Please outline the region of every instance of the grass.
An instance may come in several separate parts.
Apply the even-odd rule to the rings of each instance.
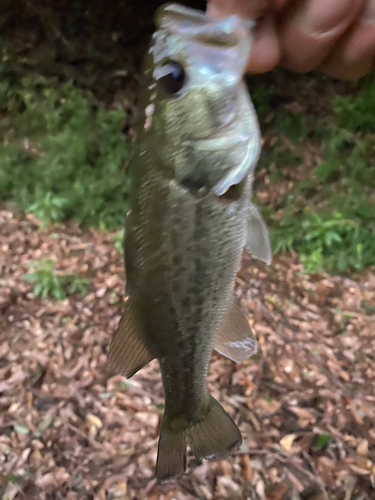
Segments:
[[[266,141],[258,171],[264,170],[264,179],[269,179],[268,190],[288,181],[288,189],[262,209],[270,229],[274,253],[296,251],[308,272],[325,270],[333,273],[359,271],[375,264],[375,171],[373,121],[375,110],[375,86],[373,76],[363,80],[356,91],[341,95],[320,95],[319,100],[332,108],[323,119],[303,110],[296,111],[286,104],[283,85],[265,85],[261,78],[252,89],[252,96],[259,115]],[[73,82],[65,82],[37,75],[20,76],[11,50],[0,43],[0,132],[2,139],[0,146],[0,200],[12,200],[23,211],[35,214],[44,226],[51,222],[77,221],[83,226],[97,226],[104,229],[123,227],[129,189],[129,182],[123,168],[127,157],[127,145],[123,131],[125,112],[118,109],[105,109],[89,91],[76,88]],[[293,174],[314,157],[314,161],[303,179],[297,179]],[[117,248],[122,248],[123,234],[120,229],[115,238]],[[284,80],[292,85],[295,76],[288,74]]]
[[[373,75],[362,81],[357,92],[327,97],[332,109],[331,114],[323,119],[303,113],[295,113],[285,107],[280,107],[268,121],[264,118],[272,112],[267,104],[274,98],[272,89],[257,88],[253,98],[263,120],[262,127],[266,135],[273,137],[272,145],[268,142],[265,147],[259,168],[264,168],[275,183],[285,180],[285,171],[291,173],[306,162],[312,145],[319,151],[319,157],[313,169],[309,169],[305,178],[297,180],[290,176],[289,189],[270,207],[263,207],[263,213],[270,227],[274,253],[290,251],[297,252],[308,273],[323,270],[335,273],[358,271],[375,264],[375,198],[373,194],[375,186],[375,137],[373,133],[373,118],[375,111],[375,84]],[[270,165],[276,166],[271,170]]]

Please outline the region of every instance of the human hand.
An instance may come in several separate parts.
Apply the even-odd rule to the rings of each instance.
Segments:
[[[258,20],[255,30],[254,42],[248,66],[248,71],[258,73],[269,71],[279,65],[294,71],[305,72],[318,69],[334,77],[344,79],[359,78],[370,72],[375,64],[375,0],[208,0],[207,13],[214,16],[222,16],[237,13],[244,17]]]

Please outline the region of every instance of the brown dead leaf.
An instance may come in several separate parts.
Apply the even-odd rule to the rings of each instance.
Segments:
[[[71,500],[93,497],[97,500],[124,498],[146,498],[178,500],[214,499],[291,500],[303,498],[316,500],[316,483],[321,484],[328,497],[343,499],[348,491],[344,478],[350,476],[361,489],[361,500],[373,500],[372,476],[374,472],[375,370],[373,356],[375,345],[374,318],[363,313],[360,302],[373,303],[375,298],[375,277],[370,271],[355,281],[339,276],[305,275],[295,255],[276,256],[270,268],[245,256],[235,294],[259,339],[261,351],[258,357],[236,365],[214,354],[210,365],[209,388],[239,425],[244,439],[242,449],[224,461],[197,461],[189,456],[189,473],[170,483],[157,485],[154,478],[158,433],[157,426],[162,414],[163,390],[158,363],[152,362],[129,380],[108,372],[105,363],[108,346],[122,313],[124,274],[121,255],[114,249],[113,234],[91,230],[85,233],[74,224],[37,231],[33,219],[0,210],[0,243],[3,277],[0,304],[0,449],[0,477],[16,478],[5,492],[15,500],[21,495],[38,500],[57,496]],[[86,297],[72,296],[61,302],[35,299],[22,277],[28,270],[27,262],[43,259],[57,259],[59,273],[79,271],[81,277],[91,279],[92,287]],[[317,437],[327,432],[332,437],[319,449],[315,446]],[[273,187],[269,183],[264,193],[269,197]]]
[[[288,487],[286,484],[282,483],[278,483],[278,484],[272,486],[272,488],[267,490],[265,493],[267,500],[284,500],[284,496],[287,491],[288,491]]]
[[[291,434],[284,436],[279,442],[283,450],[289,452],[291,449],[295,439],[296,439],[297,435],[295,434]]]
[[[357,452],[359,455],[368,456],[369,448],[367,439],[363,439],[359,441],[357,447]]]
[[[250,482],[251,483],[254,476],[254,472],[251,466],[250,459],[248,455],[244,454],[241,458],[240,462],[242,470],[242,473],[246,480]]]
[[[308,425],[316,422],[316,419],[310,410],[306,408],[302,408],[294,406],[289,407],[289,409],[298,416],[298,422],[301,427],[305,427]]]

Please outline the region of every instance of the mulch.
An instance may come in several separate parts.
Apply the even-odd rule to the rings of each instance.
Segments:
[[[154,361],[128,381],[106,369],[106,351],[121,315],[125,281],[122,258],[113,241],[114,233],[91,230],[83,232],[74,224],[56,225],[42,231],[33,216],[20,214],[8,208],[0,211],[0,494],[3,500],[57,500],[172,499],[369,500],[375,499],[375,275],[368,271],[356,280],[327,274],[307,275],[294,255],[277,256],[269,268],[245,255],[236,283],[236,293],[258,339],[261,350],[257,356],[238,365],[214,353],[211,361],[208,383],[211,392],[238,423],[244,438],[242,448],[227,460],[215,462],[190,459],[187,473],[173,481],[157,486],[154,475],[158,430],[163,408],[163,391],[158,364]],[[68,273],[90,280],[87,296],[77,293],[60,301],[34,298],[33,285],[24,279],[30,263],[53,259],[56,275]]]

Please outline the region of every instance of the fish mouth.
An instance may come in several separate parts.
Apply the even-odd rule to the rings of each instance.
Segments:
[[[247,21],[237,15],[229,16],[225,18],[214,18],[200,11],[181,5],[170,3],[159,8],[156,13],[155,20],[157,27],[167,29],[171,32],[188,39],[194,39],[209,45],[213,45],[229,47],[236,47],[248,37],[250,31],[255,25],[254,21]]]

